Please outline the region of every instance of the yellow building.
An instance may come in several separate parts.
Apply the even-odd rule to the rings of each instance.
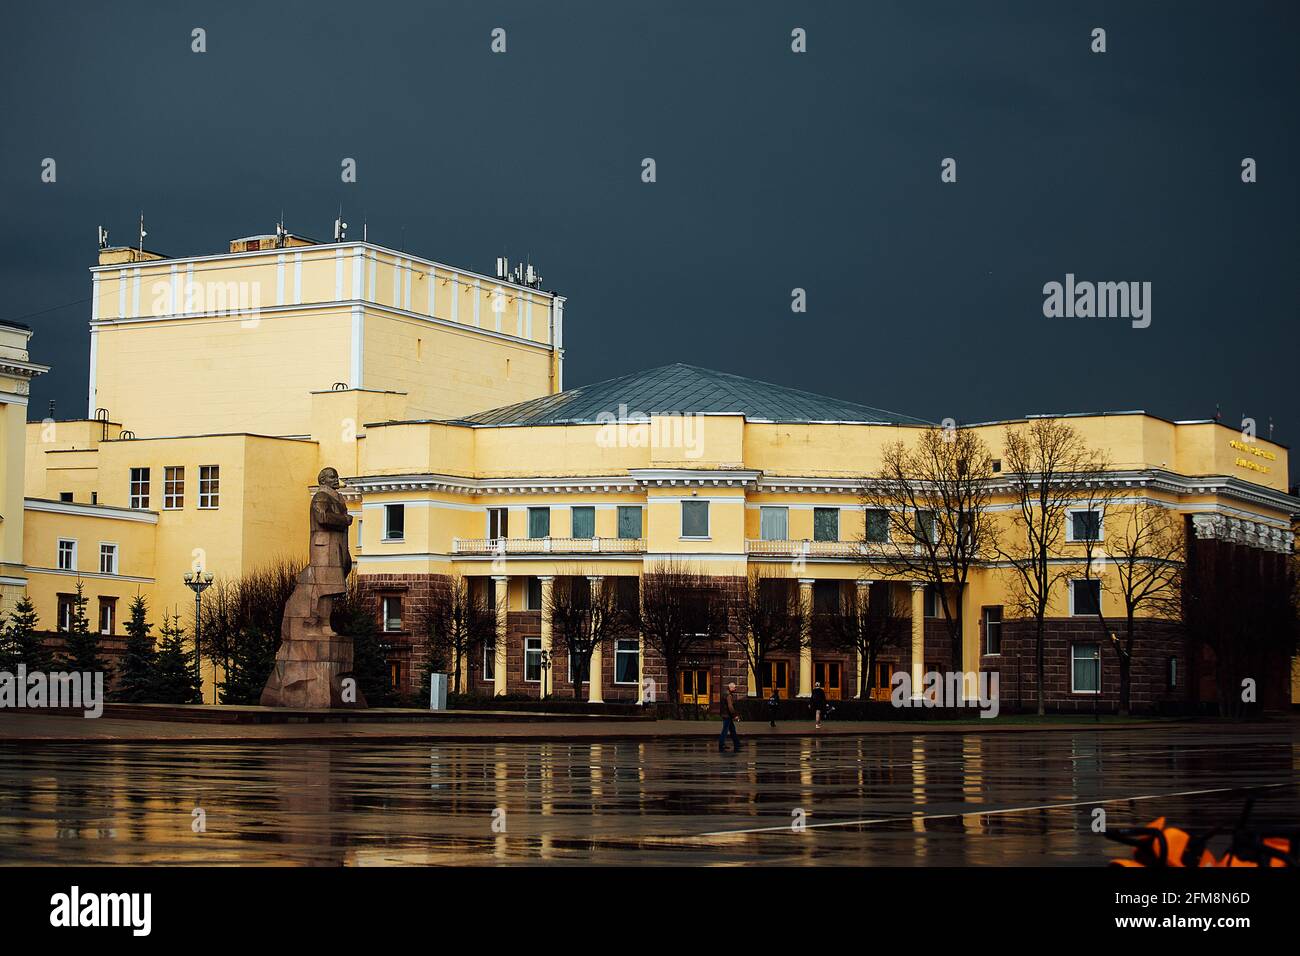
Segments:
[[[523,275],[489,277],[365,242],[316,243],[283,232],[233,241],[225,254],[174,259],[132,249],[105,249],[93,271],[88,419],[28,423],[25,450],[6,426],[6,495],[25,473],[25,510],[5,499],[6,515],[27,515],[5,559],[8,588],[28,587],[45,622],[59,622],[79,577],[103,626],[113,629],[124,598],[142,592],[155,609],[193,608],[182,574],[196,567],[233,577],[276,559],[305,556],[307,503],[319,468],[334,465],[345,478],[359,581],[375,596],[394,674],[404,690],[417,688],[426,657],[421,631],[426,603],[453,576],[469,577],[499,610],[498,643],[469,663],[466,689],[499,694],[572,693],[569,665],[554,649],[541,608],[557,576],[635,578],[671,559],[707,572],[726,596],[756,566],[787,579],[809,609],[859,586],[875,601],[893,594],[911,608],[912,639],[880,662],[879,678],[952,666],[934,590],[897,577],[889,541],[872,542],[859,492],[863,479],[878,474],[887,445],[914,442],[931,424],[881,409],[690,366],[669,366],[565,391],[562,378],[564,300]],[[1153,503],[1178,515],[1192,535],[1283,557],[1293,550],[1286,448],[1210,422],[1173,422],[1138,412],[1069,417],[1074,430],[1109,459],[1107,511]],[[1023,634],[1007,619],[1009,570],[991,560],[974,569],[962,595],[962,667],[1001,671],[1002,699],[1028,700]],[[1050,597],[1053,707],[1069,711],[1114,698],[1113,676],[1076,584],[1066,572]],[[761,684],[806,697],[817,681],[834,697],[860,694],[854,657],[813,643],[766,663]],[[1143,702],[1153,707],[1195,698],[1196,660],[1167,622],[1154,622],[1140,674]],[[663,684],[662,668],[642,641],[629,638],[599,652],[583,694],[592,700],[643,700],[649,677]],[[732,647],[701,654],[669,694],[705,703],[731,678],[754,693],[760,684]],[[995,453],[1019,421],[971,426]],[[1054,561],[1073,567],[1083,549],[1067,535]],[[1000,488],[990,505],[1003,522],[1010,516],[1009,490]],[[1103,586],[1097,596],[1109,616],[1119,612],[1116,595]]]

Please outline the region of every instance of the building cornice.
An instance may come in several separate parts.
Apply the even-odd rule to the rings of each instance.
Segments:
[[[761,470],[720,469],[648,468],[644,469],[629,469],[629,475],[642,487],[725,487],[755,490],[763,476]]]
[[[24,498],[24,510],[29,511],[71,515],[154,524],[158,522],[158,512],[104,505],[56,501],[44,499]]]
[[[585,477],[489,478],[478,479],[434,474],[419,475],[365,476],[346,478],[344,490],[364,494],[415,491],[431,491],[467,495],[498,495],[552,493],[627,493],[640,491],[638,483],[626,476]]]

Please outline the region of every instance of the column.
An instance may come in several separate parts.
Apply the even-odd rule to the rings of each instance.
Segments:
[[[549,659],[552,651],[552,643],[551,626],[548,610],[551,605],[553,589],[553,576],[539,576],[542,591],[540,637],[543,654]],[[551,671],[543,670],[542,675],[543,684],[540,689],[542,693],[549,695],[554,693],[553,679],[552,674],[554,666],[552,661]]]
[[[971,699],[978,696],[978,675],[980,671],[980,659],[979,608],[974,606],[973,590],[969,582],[963,588],[958,598],[962,617],[961,643],[962,653],[962,666],[953,670],[960,669],[964,675],[973,675],[973,678],[962,677],[963,699]]]
[[[813,674],[813,655],[811,639],[811,620],[813,579],[799,578],[800,632],[799,684],[798,697],[809,698],[812,692]]]
[[[919,698],[923,687],[924,669],[924,594],[925,584],[921,582],[912,582],[911,607],[911,664],[912,698]]]
[[[637,638],[638,640],[638,655],[637,659],[638,665],[637,679],[638,683],[637,703],[643,705],[647,703],[646,694],[645,661],[645,645],[644,634],[638,630]]]
[[[495,610],[496,635],[495,639],[494,682],[494,695],[499,696],[507,695],[508,590],[509,577],[504,575],[494,576],[496,605]]]
[[[603,703],[603,656],[601,644],[597,643],[593,650],[591,658],[588,678],[589,684],[589,703]],[[598,599],[603,583],[603,576],[588,576],[593,605]]]
[[[856,582],[858,615],[864,618],[869,607],[869,588],[874,582],[870,580],[859,580]],[[854,676],[857,683],[855,697],[859,699],[863,698],[866,681],[862,679],[862,661],[863,655],[860,646],[854,653]]]

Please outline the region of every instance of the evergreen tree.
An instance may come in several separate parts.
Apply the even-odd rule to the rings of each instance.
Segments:
[[[4,627],[5,638],[14,655],[14,667],[20,662],[24,664],[29,672],[49,672],[53,667],[53,654],[36,628],[39,620],[30,597],[25,594],[16,603]]]
[[[274,666],[279,644],[279,635],[262,626],[249,625],[242,628],[228,642],[225,675],[219,686],[221,702],[225,704],[258,704],[263,690]]]
[[[0,612],[0,673],[13,673],[19,661],[16,644],[13,639],[10,628],[5,624],[5,616]]]
[[[72,614],[68,629],[65,633],[65,649],[60,663],[63,669],[80,672],[108,671],[107,665],[99,656],[99,635],[90,628],[86,610],[88,600],[84,597],[84,584],[79,580],[76,585],[76,593],[73,599]]]
[[[349,588],[346,598],[336,604],[330,625],[338,634],[352,637],[353,643],[353,676],[369,708],[392,706],[396,703],[396,694],[391,685],[390,670],[376,622],[374,601],[362,595],[355,585]]]
[[[114,700],[132,703],[152,702],[156,689],[157,652],[151,631],[152,625],[146,620],[147,604],[144,598],[137,594],[130,604],[130,616],[125,625],[126,639],[125,653],[122,659],[118,684],[113,695]]]
[[[200,684],[195,672],[195,653],[184,646],[185,632],[179,622],[179,615],[165,616],[160,631],[160,639],[155,666],[155,678],[152,696],[154,701],[159,703],[182,704],[201,703]]]

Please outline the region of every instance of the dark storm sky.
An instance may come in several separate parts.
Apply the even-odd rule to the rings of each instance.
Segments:
[[[566,385],[580,384],[677,360],[722,369],[936,419],[976,421],[1031,412],[1142,408],[1172,418],[1251,415],[1284,442],[1300,435],[1295,373],[1297,290],[1297,4],[1283,2],[978,3],[540,2],[314,3],[6,4],[0,34],[1,317],[34,327],[33,358],[56,367],[33,386],[33,416],[57,398],[59,418],[85,413],[90,279],[98,223],[127,243],[143,207],[152,248],[176,256],[218,252],[230,238],[271,230],[282,208],[289,229],[327,240],[340,201],[357,237],[364,217],[373,241],[489,273],[496,254],[531,255],[550,287],[568,296]],[[1042,285],[1070,272],[1085,280],[1152,282],[1152,325],[1142,331],[1119,319],[1044,319]],[[1259,161],[1259,183],[1243,185],[1239,165],[1247,155]],[[358,160],[358,183],[340,183],[342,158]],[[942,158],[958,160],[958,183],[940,183]],[[807,29],[808,53],[790,52],[791,28]],[[807,289],[808,313],[790,312],[791,288]],[[506,28],[508,53],[492,54],[489,32]],[[208,53],[190,52],[193,27],[207,29]],[[1107,29],[1107,53],[1090,52],[1092,28]],[[57,159],[57,183],[40,182],[42,158]],[[640,182],[642,158],[656,159],[658,182]]]

